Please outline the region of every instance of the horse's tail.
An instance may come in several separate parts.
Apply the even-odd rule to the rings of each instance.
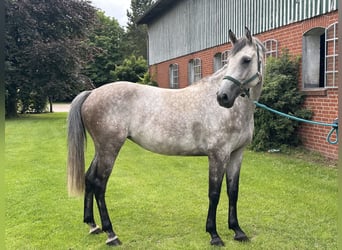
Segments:
[[[67,181],[68,191],[70,196],[78,196],[83,194],[85,186],[85,162],[84,153],[86,138],[86,133],[82,118],[81,112],[81,108],[84,102],[92,91],[85,91],[81,93],[72,101],[68,116],[68,148],[67,171],[68,176]]]

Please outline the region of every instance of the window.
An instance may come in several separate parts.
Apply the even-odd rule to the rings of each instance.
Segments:
[[[310,30],[304,34],[303,39],[303,50],[302,67],[303,87],[306,88],[317,88],[324,87],[324,77],[325,69],[324,65],[325,63],[325,28],[318,27]]]
[[[179,75],[178,64],[171,64],[169,67],[169,84],[170,88],[174,89],[179,88]]]
[[[215,54],[214,59],[214,72],[215,72],[220,69],[226,64],[227,64],[230,51],[231,50],[227,50],[222,53],[219,53],[221,52]]]
[[[334,88],[338,87],[338,31],[337,33],[338,25],[337,21],[326,28],[317,27],[310,30],[303,35],[303,63],[302,67],[303,83],[304,88]]]
[[[201,79],[202,77],[201,64],[201,60],[198,58],[197,58],[189,61],[189,65],[188,76],[189,85],[190,85],[195,82]]]
[[[227,50],[223,52],[221,58],[221,62],[222,66],[220,67],[222,67],[226,64],[227,64],[230,51],[231,50]]]
[[[222,66],[221,57],[222,57],[222,53],[218,52],[220,53],[216,53],[214,56],[214,61],[213,65],[214,69],[214,72],[218,71]]]
[[[278,56],[278,41],[274,39],[269,39],[265,41],[264,40],[264,45],[266,49],[265,58],[266,60],[269,57],[273,57],[277,58]]]
[[[338,23],[335,23],[327,27],[325,34],[325,87],[332,88],[338,87],[338,32],[337,34],[338,28]]]

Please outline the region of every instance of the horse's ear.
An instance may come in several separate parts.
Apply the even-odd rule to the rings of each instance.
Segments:
[[[245,27],[245,34],[247,39],[251,44],[253,41],[252,36],[250,31],[246,25]]]
[[[229,29],[229,37],[233,45],[237,42],[237,39],[235,35],[232,31],[233,30]]]

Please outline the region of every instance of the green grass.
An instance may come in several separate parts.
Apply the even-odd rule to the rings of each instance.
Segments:
[[[18,119],[6,121],[6,166],[5,170],[6,192],[5,237],[6,249],[109,249],[105,246],[106,234],[93,236],[88,235],[88,227],[82,223],[83,209],[83,198],[68,198],[66,187],[66,113],[56,113],[54,114],[31,115]],[[227,199],[224,185],[217,217],[218,229],[228,249],[337,249],[337,169],[325,167],[320,163],[315,163],[302,156],[301,160],[291,155],[260,153],[246,151],[241,172],[239,200],[238,204],[240,225],[252,240],[246,244],[233,241],[233,232],[227,229]],[[109,183],[106,196],[108,209],[115,229],[124,244],[117,249],[215,249],[209,246],[209,235],[205,233],[205,223],[208,205],[207,192],[208,180],[207,157],[176,157],[162,156],[148,152],[128,141],[121,151]],[[92,160],[93,148],[88,139],[87,164]]]

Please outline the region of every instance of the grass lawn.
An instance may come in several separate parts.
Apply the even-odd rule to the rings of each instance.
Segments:
[[[66,112],[52,114],[30,115],[17,119],[6,121],[5,140],[6,167],[5,172],[6,191],[5,238],[6,249],[110,249],[105,245],[106,235],[102,234],[94,236],[88,235],[88,227],[82,223],[83,215],[83,198],[68,198],[66,185]],[[337,249],[337,169],[324,166],[320,163],[310,162],[310,157],[298,158],[291,155],[260,153],[246,151],[241,172],[239,200],[238,207],[240,225],[251,239],[247,244],[233,241],[233,232],[227,229],[227,199],[224,185],[217,216],[218,230],[228,249]],[[204,232],[208,205],[207,191],[208,187],[207,157],[174,157],[157,155],[146,151],[128,141],[123,147],[108,185],[107,194],[107,204],[115,230],[123,243],[118,249],[215,249],[209,245],[209,235]],[[93,154],[92,141],[88,139],[87,158],[88,166]]]

